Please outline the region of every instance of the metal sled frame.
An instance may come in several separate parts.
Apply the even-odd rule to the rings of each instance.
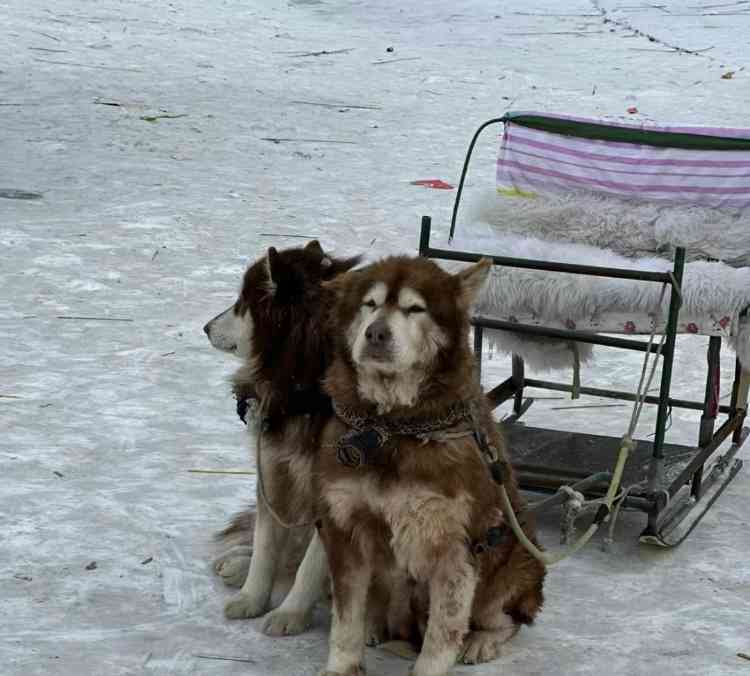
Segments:
[[[671,292],[665,340],[661,350],[662,366],[659,396],[647,396],[645,402],[658,407],[653,441],[639,440],[626,469],[622,485],[632,487],[623,499],[623,506],[643,511],[649,519],[640,541],[668,547],[677,545],[685,539],[741,468],[743,462],[735,456],[749,433],[743,425],[746,416],[750,376],[737,361],[730,405],[719,404],[719,389],[721,336],[709,337],[705,394],[703,403],[671,397],[671,384],[681,298],[680,291],[685,261],[685,248],[676,248],[672,272],[653,272],[492,256],[493,265],[544,271],[644,281],[671,285]],[[518,421],[534,400],[523,396],[525,387],[571,393],[573,385],[527,378],[521,357],[513,355],[511,376],[486,393],[494,408],[512,398],[513,414],[502,423],[513,463],[523,490],[556,495],[535,504],[538,508],[563,503],[559,487],[570,486],[592,500],[604,495],[621,442],[620,438],[528,427]],[[644,341],[572,330],[555,329],[476,316],[473,320],[475,349],[480,367],[484,328],[494,329],[646,352],[650,346]],[[696,447],[669,444],[664,441],[672,408],[702,411]],[[636,141],[658,145],[677,144],[685,148],[714,143],[726,149],[726,140],[628,129]],[[431,218],[422,217],[419,255],[437,259],[476,262],[485,254],[430,247]],[[624,130],[601,125],[564,122],[529,115],[529,125],[565,125],[564,132],[594,138],[611,138]],[[491,125],[519,119],[517,115],[489,120],[478,128],[468,148],[454,206],[450,234],[452,239],[466,174],[474,147],[482,131]],[[583,394],[634,402],[634,393],[589,387],[578,388]],[[723,454],[716,456],[718,448],[731,437],[731,444]],[[717,418],[727,416],[717,429]],[[657,353],[657,344],[650,345],[651,352]]]

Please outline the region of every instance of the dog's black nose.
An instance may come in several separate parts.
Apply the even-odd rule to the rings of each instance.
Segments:
[[[206,335],[210,337],[210,326],[212,322],[208,322],[203,328],[203,329],[206,334]]]
[[[369,344],[372,346],[382,347],[390,341],[392,337],[391,331],[386,321],[381,318],[369,325],[365,332],[365,336]]]

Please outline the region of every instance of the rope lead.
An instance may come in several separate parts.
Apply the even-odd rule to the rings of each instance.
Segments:
[[[504,481],[495,480],[499,484],[502,510],[514,534],[532,556],[547,566],[551,566],[574,554],[589,542],[601,524],[605,522],[612,512],[614,503],[619,500],[615,514],[619,511],[631,487],[619,492],[626,463],[630,454],[637,447],[633,438],[647,394],[654,377],[658,360],[661,355],[665,339],[663,333],[655,355],[648,378],[646,376],[652,353],[651,349],[654,342],[656,331],[656,314],[650,335],[628,429],[622,439],[614,471],[606,494],[592,523],[576,542],[559,552],[552,554],[543,551],[532,542],[524,532],[516,516],[504,485]],[[658,305],[660,310],[667,286],[666,282],[662,287]],[[494,467],[500,463],[493,463],[490,467],[494,479],[496,475]],[[609,539],[611,540],[613,528],[610,528]]]

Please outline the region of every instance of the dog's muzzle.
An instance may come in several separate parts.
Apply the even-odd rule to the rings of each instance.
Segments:
[[[393,337],[390,327],[385,319],[381,318],[372,322],[367,328],[365,332],[366,345],[364,352],[365,357],[378,361],[389,361],[392,355]]]

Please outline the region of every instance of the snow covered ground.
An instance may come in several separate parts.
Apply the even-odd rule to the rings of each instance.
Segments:
[[[239,468],[251,465],[225,379],[234,365],[208,347],[202,324],[232,301],[243,266],[271,245],[288,246],[314,236],[338,253],[415,252],[419,215],[432,214],[439,236],[445,234],[453,192],[411,186],[411,180],[435,178],[456,182],[468,137],[480,122],[509,108],[626,116],[633,105],[642,119],[749,126],[750,5],[746,2],[534,0],[479,1],[197,0],[12,0],[0,6],[0,189],[40,193],[41,199],[0,198],[0,673],[9,675],[230,674],[315,675],[326,654],[325,613],[311,632],[297,638],[266,639],[256,621],[226,621],[221,608],[229,593],[210,572],[211,534],[253,494],[252,477],[188,474],[188,468]],[[744,674],[750,667],[736,652],[750,652],[749,473],[743,472],[686,543],[670,553],[638,546],[642,517],[626,514],[611,553],[601,552],[597,542],[549,573],[546,609],[533,629],[524,630],[499,662],[456,670],[456,674]],[[627,408],[553,411],[566,402],[542,399],[531,408],[527,421],[614,434],[623,433]],[[583,371],[583,383],[633,388],[639,356],[601,351],[596,365]],[[679,356],[675,387],[685,396],[702,397],[703,340],[690,338]],[[469,179],[472,187],[492,185],[494,144],[487,142]],[[371,675],[406,673],[408,664],[370,649],[367,657]],[[696,416],[675,413],[670,440],[695,441]],[[509,364],[496,356],[485,369],[488,382],[497,382]],[[733,359],[724,354],[722,395],[729,387]],[[250,658],[244,663],[200,658],[197,654]],[[556,544],[552,522],[543,526],[544,542]]]

